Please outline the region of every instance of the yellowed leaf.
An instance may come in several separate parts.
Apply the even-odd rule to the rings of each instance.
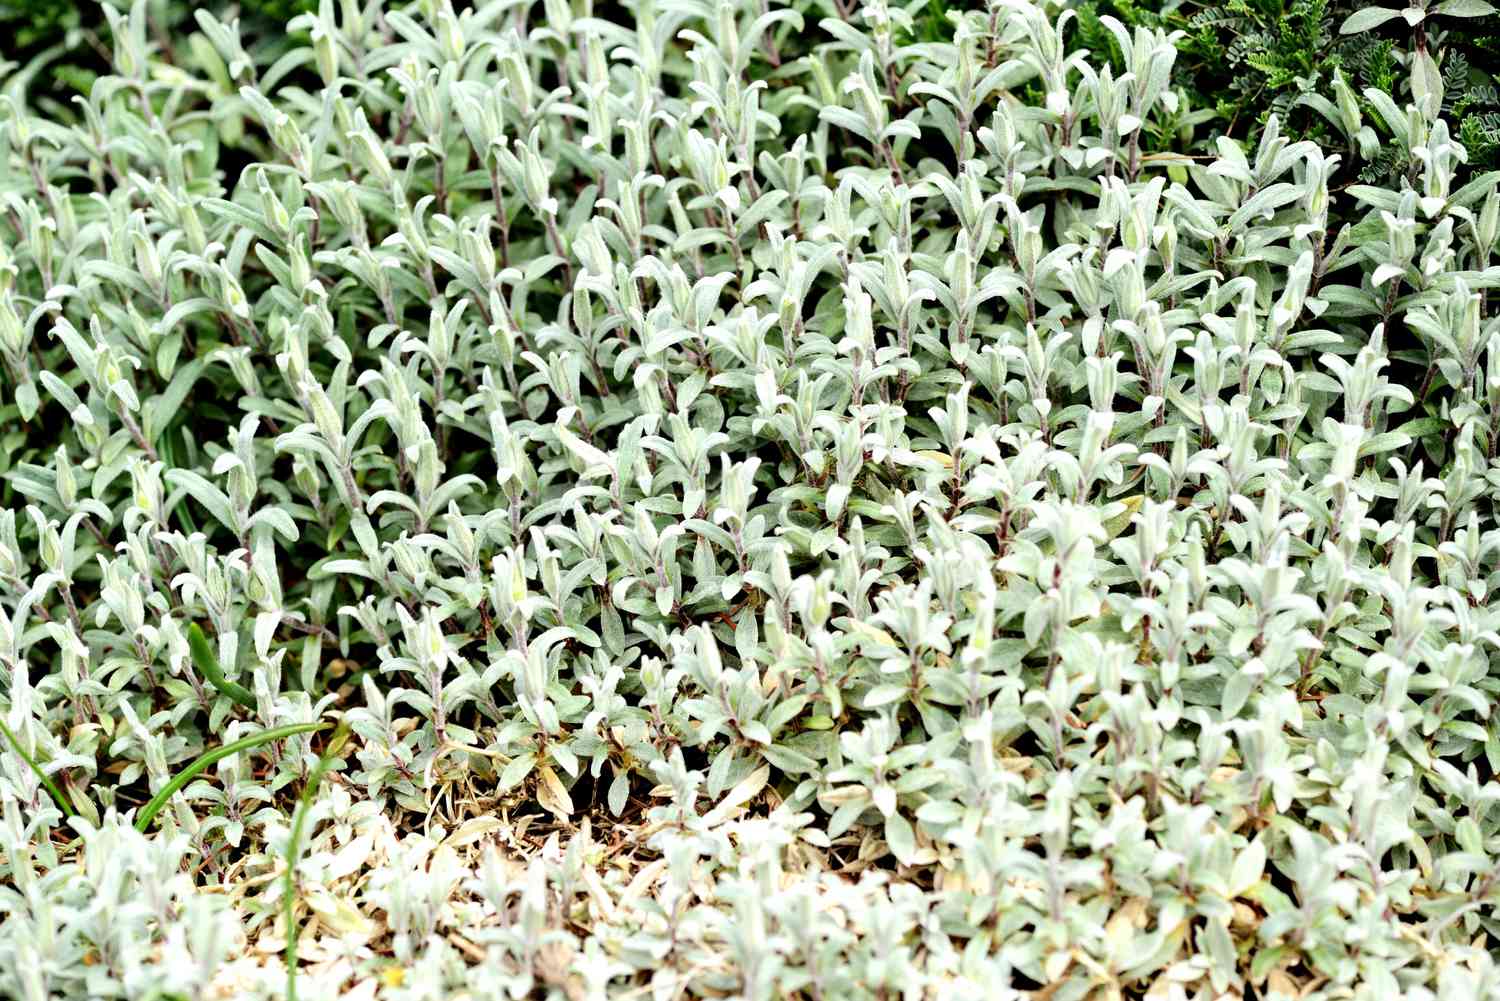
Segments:
[[[768,781],[770,772],[769,766],[763,766],[735,785],[714,809],[704,816],[704,821],[711,826],[724,822],[738,809],[749,802],[764,789]]]
[[[947,453],[934,450],[919,450],[914,453],[923,458],[936,462],[946,468],[951,469],[954,464],[953,457]]]
[[[341,937],[368,938],[375,933],[375,925],[350,901],[325,892],[309,892],[304,895],[310,910],[321,918],[324,923]]]
[[[636,875],[621,896],[619,904],[623,907],[627,907],[650,890],[666,870],[667,866],[666,859],[659,858],[644,866]]]
[[[444,844],[452,848],[458,848],[472,843],[507,826],[500,818],[493,816],[478,816],[466,820],[451,834],[445,839]]]
[[[1059,982],[1073,961],[1071,953],[1065,950],[1059,950],[1049,955],[1043,963],[1043,972],[1049,984]]]
[[[1109,953],[1112,957],[1123,958],[1134,939],[1136,930],[1145,926],[1147,902],[1140,898],[1131,898],[1106,923],[1105,933],[1109,948]]]
[[[570,818],[575,808],[567,789],[550,766],[540,765],[537,769],[540,779],[537,788],[537,798],[539,803],[550,812],[564,820]]]
[[[1301,997],[1301,991],[1294,980],[1282,969],[1274,969],[1267,975],[1267,987],[1270,992],[1294,999]]]
[[[1124,510],[1107,521],[1104,526],[1105,532],[1108,539],[1114,539],[1125,531],[1129,526],[1132,518],[1140,510],[1145,500],[1145,494],[1137,494],[1122,499]]]

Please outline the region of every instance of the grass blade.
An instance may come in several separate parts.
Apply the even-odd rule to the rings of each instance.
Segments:
[[[255,697],[249,690],[240,685],[225,678],[207,639],[197,623],[190,623],[187,632],[191,653],[195,664],[217,690],[241,706],[253,710],[257,708]]]
[[[331,723],[323,722],[292,724],[267,730],[245,737],[202,754],[164,786],[143,808],[134,825],[137,830],[144,832],[152,821],[173,795],[204,770],[225,757],[283,738],[326,728]]]
[[[0,731],[17,754],[27,763],[59,807],[65,818],[72,818],[75,813],[61,791],[35,760],[23,749],[18,740],[3,720],[0,720]]]
[[[287,930],[285,960],[287,971],[286,1001],[296,1001],[297,947],[300,928],[295,919],[295,868],[300,856],[302,836],[307,816],[315,799],[317,789],[332,761],[347,740],[349,729],[347,722],[341,721],[310,775],[301,795],[289,837],[283,897]]]

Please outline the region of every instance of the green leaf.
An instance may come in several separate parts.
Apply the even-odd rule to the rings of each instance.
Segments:
[[[907,696],[909,690],[906,685],[890,684],[882,684],[876,686],[866,693],[862,701],[863,706],[868,709],[872,709],[902,700]]]
[[[536,762],[536,755],[532,752],[525,752],[508,762],[502,770],[498,784],[501,791],[507,791],[516,787],[528,777]]]
[[[1401,12],[1397,10],[1377,7],[1366,7],[1350,15],[1340,26],[1340,34],[1346,35],[1369,31],[1382,25],[1391,20],[1401,16]]]
[[[1412,94],[1420,101],[1427,100],[1442,101],[1443,87],[1441,73],[1432,54],[1426,51],[1416,52],[1411,78]]]
[[[914,864],[916,860],[916,841],[914,829],[909,821],[900,812],[894,812],[885,819],[885,839],[897,859],[904,864]]]
[[[146,404],[142,421],[142,428],[148,440],[155,444],[162,433],[182,408],[188,396],[207,364],[203,359],[196,359],[177,369],[165,390]]]
[[[34,418],[40,406],[39,395],[34,381],[28,379],[17,386],[15,396],[17,407],[22,420],[28,422]]]
[[[1445,0],[1435,7],[1432,12],[1439,15],[1451,17],[1470,18],[1488,16],[1496,13],[1498,8],[1484,0]]]

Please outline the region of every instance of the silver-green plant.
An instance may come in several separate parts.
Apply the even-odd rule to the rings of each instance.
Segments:
[[[1424,45],[1413,49],[1407,91],[1304,97],[1348,142],[1328,151],[1271,117],[1254,146],[1202,131],[1173,82],[1179,36],[1099,18],[1118,54],[1083,51],[1068,0],[994,0],[939,17],[889,0],[321,1],[280,30],[162,0],[106,6],[111,65],[69,104],[41,92],[48,53],[0,75],[0,997],[382,997],[630,998],[1500,998],[1500,615],[1490,601],[1500,583],[1500,175],[1471,170]],[[1488,3],[1452,1],[1355,13],[1345,31],[1488,12]],[[1354,182],[1387,144],[1412,165],[1388,187]]]

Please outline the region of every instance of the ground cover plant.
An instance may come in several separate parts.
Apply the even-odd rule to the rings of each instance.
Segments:
[[[1500,176],[1472,158],[1455,112],[1445,20],[1488,30],[1491,5],[1473,0],[1342,13],[1333,30],[1385,53],[1378,80],[1340,71],[1283,106],[1194,105],[1189,35],[1085,4],[718,0],[259,3],[251,10],[141,0],[13,44],[0,94],[0,997],[1081,999],[1500,998],[1500,668],[1500,462]]]

